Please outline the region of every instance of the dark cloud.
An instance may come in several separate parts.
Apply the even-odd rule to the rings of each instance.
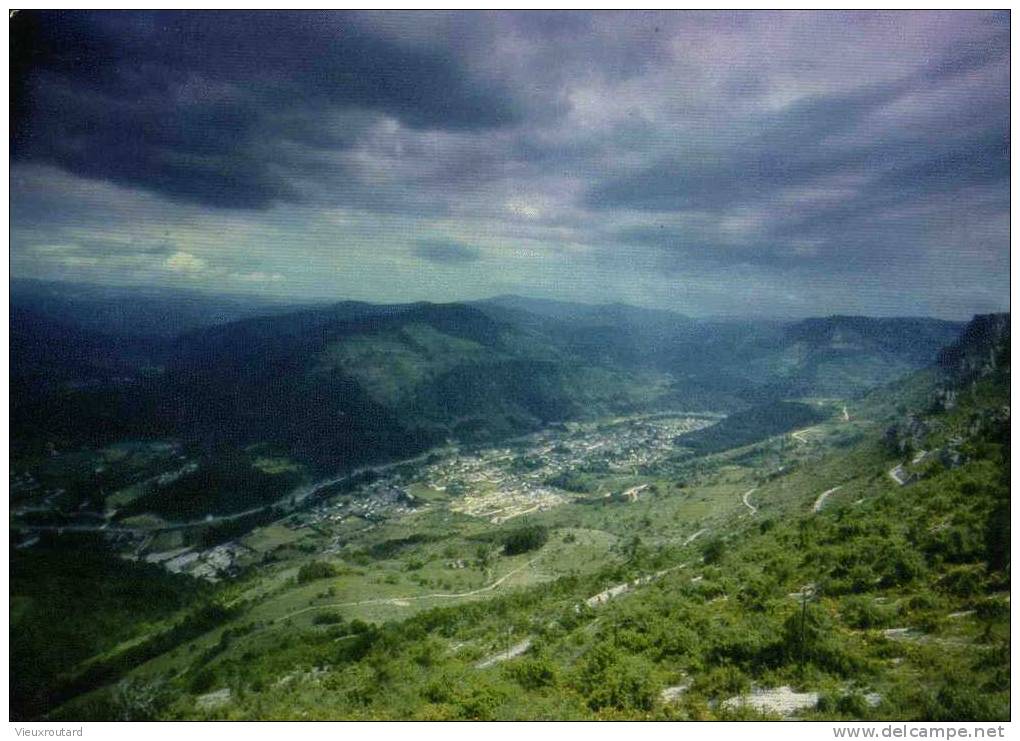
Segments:
[[[419,240],[414,244],[413,251],[415,255],[431,262],[441,264],[458,264],[474,262],[480,259],[481,253],[477,248],[461,242],[442,240],[432,240]]]
[[[634,173],[611,178],[592,187],[585,200],[592,208],[632,208],[653,211],[718,210],[769,198],[784,188],[806,185],[828,176],[857,173],[883,173],[883,180],[921,190],[958,185],[957,170],[966,177],[1001,179],[1008,176],[1008,100],[1000,100],[993,110],[981,112],[987,128],[978,133],[979,143],[967,142],[940,153],[947,143],[915,138],[910,127],[881,137],[844,142],[839,137],[857,130],[870,115],[908,95],[926,89],[932,79],[943,79],[974,69],[978,58],[982,66],[1003,56],[999,52],[976,55],[965,62],[953,61],[905,80],[870,86],[841,95],[819,95],[797,102],[759,122],[761,132],[745,140],[725,142],[725,148],[693,150],[683,157],[668,156]]]
[[[521,116],[510,91],[492,81],[478,78],[446,48],[407,47],[359,28],[357,17],[343,14],[168,12],[158,13],[28,12],[13,18],[12,154],[15,159],[51,162],[77,174],[147,188],[178,199],[231,208],[259,208],[297,198],[285,175],[297,166],[293,146],[334,149],[351,145],[351,132],[331,131],[325,119],[350,111],[387,115],[413,129],[478,130],[511,124]]]
[[[822,94],[797,101],[777,113],[759,119],[758,132],[748,138],[668,156],[629,174],[610,178],[588,190],[585,203],[598,210],[634,209],[660,215],[665,223],[648,222],[613,230],[606,241],[652,249],[667,271],[681,271],[693,266],[757,265],[767,269],[853,275],[919,262],[934,244],[945,243],[954,217],[960,224],[973,218],[996,217],[1008,211],[1010,164],[1008,97],[996,95],[978,105],[937,113],[945,119],[937,137],[924,124],[934,115],[929,103],[895,128],[875,131],[875,117],[894,106],[929,94],[935,83],[949,83],[1008,58],[1008,44],[999,33],[989,45],[958,48],[916,74],[834,95]],[[709,215],[717,228],[669,227],[671,217],[684,214]],[[717,225],[743,215],[753,219],[745,234],[732,235]],[[1003,238],[974,230],[972,248],[986,251]]]

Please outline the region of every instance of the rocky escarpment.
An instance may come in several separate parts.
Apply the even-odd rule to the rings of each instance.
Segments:
[[[965,328],[958,339],[939,353],[936,362],[940,377],[931,392],[928,413],[956,410],[964,399],[981,394],[982,382],[988,380],[1002,381],[998,388],[1007,388],[1010,370],[1010,314],[977,315]],[[965,445],[967,440],[982,437],[1007,440],[1010,421],[1009,399],[1005,398],[1001,404],[980,404],[980,410],[953,421],[952,429],[943,429],[942,442],[937,450],[925,450],[935,429],[929,415],[910,411],[885,431],[884,441],[889,451],[901,456],[914,456],[914,463],[935,458],[947,467],[956,467],[966,460]]]
[[[1010,315],[1006,313],[977,315],[966,327],[957,340],[939,353],[936,364],[950,379],[958,384],[969,382],[995,374],[1009,368],[1010,334]]]

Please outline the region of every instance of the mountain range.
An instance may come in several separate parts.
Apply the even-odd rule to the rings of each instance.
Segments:
[[[270,443],[323,470],[344,470],[364,462],[416,454],[452,438],[464,442],[492,441],[534,430],[551,423],[613,414],[678,410],[728,412],[785,399],[852,396],[934,362],[939,351],[957,338],[963,325],[937,319],[833,317],[784,322],[760,320],[699,320],[671,312],[617,304],[591,305],[507,296],[469,303],[283,305],[245,298],[116,289],[20,282],[12,292],[12,429],[22,445],[96,443],[121,437],[165,436],[204,446]]]

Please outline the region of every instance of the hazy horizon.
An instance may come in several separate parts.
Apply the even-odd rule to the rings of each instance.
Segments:
[[[1009,306],[999,312],[982,312],[960,318],[931,315],[881,314],[844,314],[837,312],[798,315],[721,313],[705,314],[688,313],[666,308],[619,300],[571,300],[561,297],[514,293],[492,294],[444,300],[403,300],[391,301],[353,298],[348,296],[295,297],[267,294],[254,291],[223,291],[180,284],[158,284],[98,283],[69,280],[26,278],[12,278],[12,283],[44,285],[63,285],[118,292],[142,292],[151,291],[156,294],[198,295],[202,297],[256,301],[285,306],[292,305],[297,311],[303,307],[327,306],[347,302],[375,305],[450,304],[470,304],[497,301],[503,299],[520,299],[525,301],[546,302],[593,307],[623,306],[650,311],[664,311],[698,321],[746,321],[791,322],[808,319],[842,316],[853,317],[901,319],[924,318],[964,323],[983,313],[1009,313]],[[12,296],[12,303],[18,302]]]

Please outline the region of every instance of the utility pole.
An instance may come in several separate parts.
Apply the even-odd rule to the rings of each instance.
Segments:
[[[800,625],[799,656],[799,663],[801,667],[803,667],[804,659],[804,653],[806,618],[807,596],[806,594],[802,596],[802,605]]]
[[[806,612],[808,603],[814,596],[815,592],[815,588],[813,584],[803,586],[801,593],[801,610],[800,629],[799,652],[799,664],[803,669],[805,651],[806,635]]]

